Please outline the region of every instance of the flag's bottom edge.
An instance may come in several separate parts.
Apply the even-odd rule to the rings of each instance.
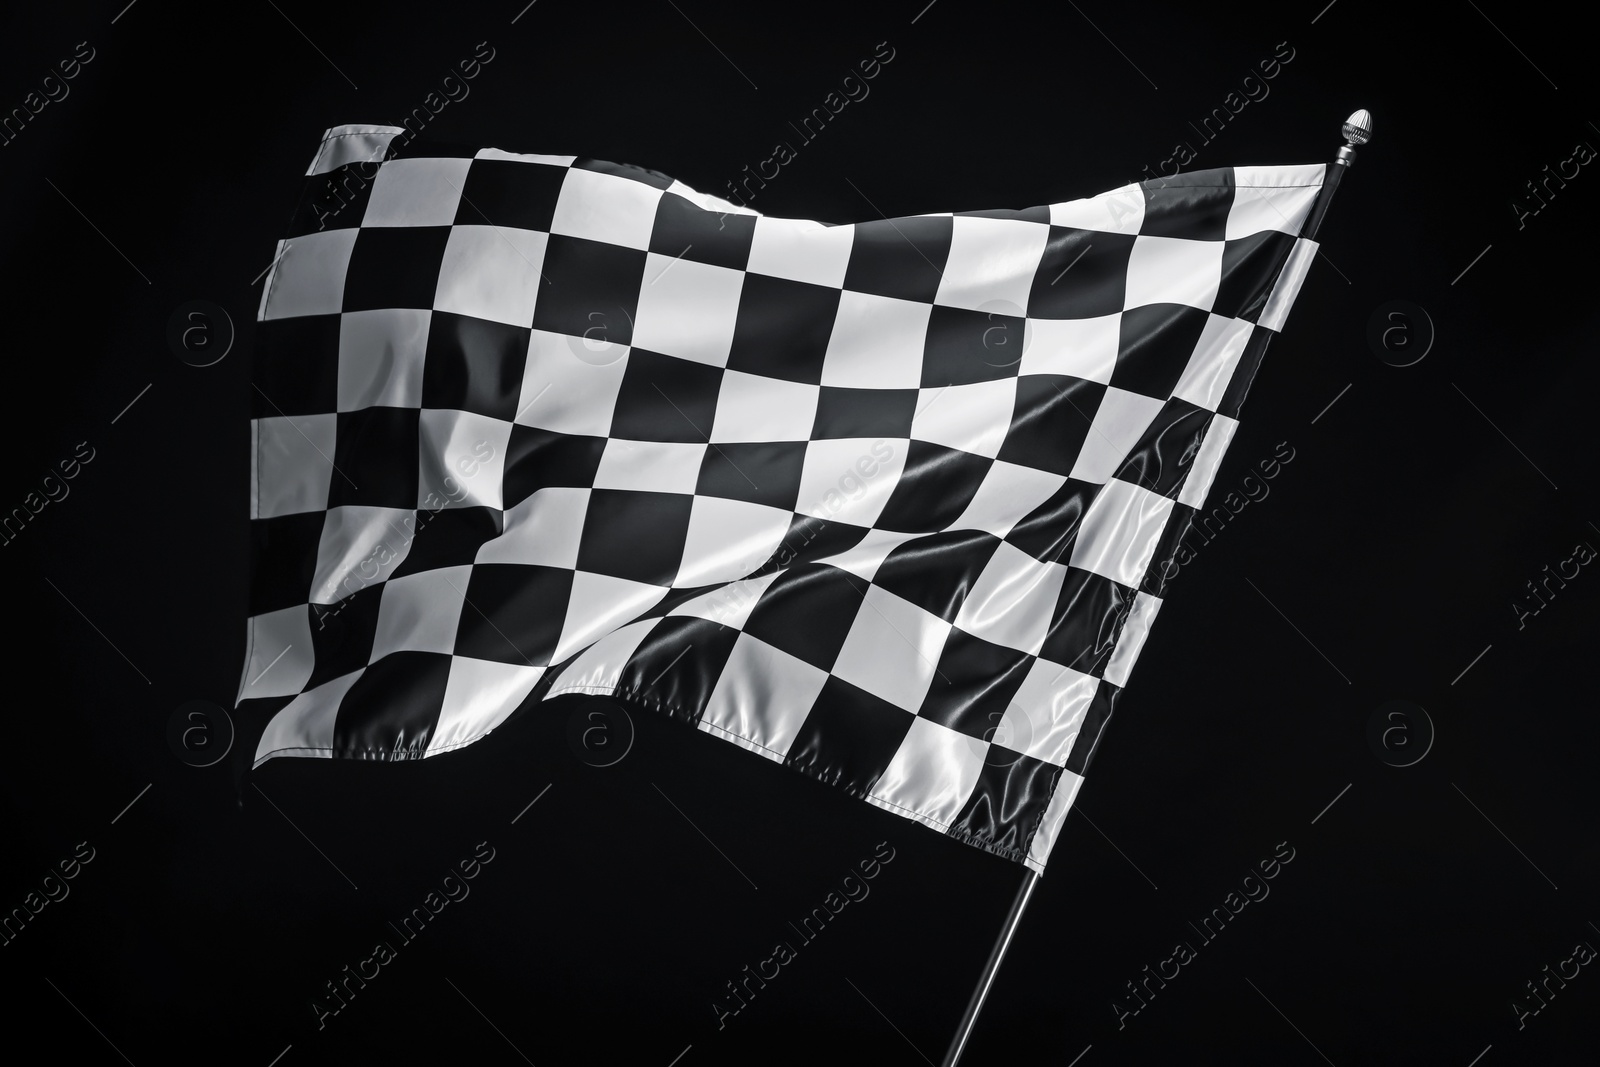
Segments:
[[[837,784],[824,778],[820,769],[802,765],[786,763],[782,754],[714,724],[701,722],[694,724],[700,729],[764,757],[850,796],[930,828],[956,841],[1011,861],[1022,863],[1039,875],[1043,873],[1043,867],[1022,851],[968,831],[960,830],[923,814],[872,795],[863,790]],[[615,692],[606,693],[590,687],[584,687],[562,692],[598,693],[618,698]]]
[[[529,705],[563,695],[604,696],[644,713],[663,715],[690,725],[850,796],[925,826],[953,840],[1026,867],[1036,875],[1044,874],[1044,865],[1023,850],[959,828],[871,795],[865,790],[828,780],[821,768],[785,762],[784,754],[711,723],[699,721],[684,711],[625,688],[588,685],[577,685],[531,695],[518,711],[528,710]],[[408,749],[356,749],[344,747],[304,745],[286,746],[255,755],[248,770],[257,771],[264,763],[276,757],[320,758],[384,762],[408,762],[457,751],[486,737],[506,721],[502,721],[476,735],[421,752]]]

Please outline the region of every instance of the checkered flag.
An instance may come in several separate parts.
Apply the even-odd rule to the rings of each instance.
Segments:
[[[265,282],[251,420],[253,578],[239,712],[256,761],[287,755],[390,760],[430,757],[474,742],[535,700],[594,693],[668,715],[962,841],[1040,871],[1160,606],[1169,560],[1211,485],[1269,335],[1281,328],[1317,245],[1298,234],[1324,182],[1324,165],[1205,170],[1045,207],[932,214],[843,225],[764,216],[641,168],[585,159],[397,143],[398,127],[346,126],[328,131],[310,167],[301,208]]]

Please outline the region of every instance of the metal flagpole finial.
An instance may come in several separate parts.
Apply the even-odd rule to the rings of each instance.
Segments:
[[[1353,166],[1355,158],[1355,147],[1368,143],[1372,137],[1373,121],[1371,113],[1361,108],[1348,117],[1342,127],[1342,132],[1347,144],[1338,150],[1337,162],[1345,166]]]

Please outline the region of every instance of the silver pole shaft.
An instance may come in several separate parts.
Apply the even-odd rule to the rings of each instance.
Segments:
[[[1039,880],[1039,874],[1028,870],[975,990],[943,1062],[943,1067],[956,1067],[969,1038],[1007,950],[1014,936],[1030,897]]]

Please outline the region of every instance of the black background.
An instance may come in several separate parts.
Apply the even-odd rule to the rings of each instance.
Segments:
[[[0,40],[0,109],[10,111],[85,39],[96,57],[0,151],[6,332],[1,510],[10,512],[85,440],[95,458],[0,551],[7,614],[2,908],[15,908],[84,840],[96,856],[0,953],[8,1042],[73,1062],[682,1064],[939,1062],[1023,871],[677,724],[634,716],[634,748],[612,768],[583,765],[566,740],[574,704],[552,702],[462,753],[407,766],[272,760],[238,793],[227,766],[187,767],[167,745],[168,718],[192,698],[230,706],[240,673],[247,573],[248,381],[258,287],[323,129],[348,122],[396,123],[484,40],[496,56],[426,132],[451,141],[636,162],[718,193],[887,40],[895,58],[752,203],[763,212],[838,221],[1069,200],[1137,179],[1188,140],[1196,167],[1331,161],[1346,113],[1371,108],[1378,128],[1335,202],[1310,279],[1255,385],[1215,492],[1229,491],[1285,441],[1295,457],[1176,580],[974,1036],[966,1063],[1539,1064],[1593,1062],[1600,973],[1587,966],[1520,1028],[1511,1002],[1583,940],[1599,946],[1594,639],[1600,584],[1587,567],[1517,626],[1527,582],[1600,538],[1593,456],[1596,191],[1591,164],[1518,224],[1525,183],[1600,140],[1589,36],[1563,15],[1516,4],[1440,5],[1424,16],[1357,0],[1266,5],[843,4],[761,9],[708,3],[424,5],[114,3],[14,11]],[[711,1002],[886,840],[895,859],[721,1030]],[[190,299],[223,305],[239,333],[215,366],[186,366],[165,342],[169,316]],[[1396,698],[1425,707],[1437,734],[1420,763],[1388,767],[1366,739],[1374,709]],[[1420,363],[1389,366],[1366,340],[1374,311],[1396,298],[1424,307],[1438,334]],[[496,856],[412,945],[389,930],[483,840]],[[1190,930],[1283,841],[1295,857],[1212,944]],[[1283,43],[1295,56],[1208,145],[1191,129]],[[399,955],[319,1030],[311,999],[386,939]],[[1120,1028],[1114,1001],[1183,939],[1199,954]],[[1414,316],[1391,339],[1391,361],[1421,352],[1429,330]]]

